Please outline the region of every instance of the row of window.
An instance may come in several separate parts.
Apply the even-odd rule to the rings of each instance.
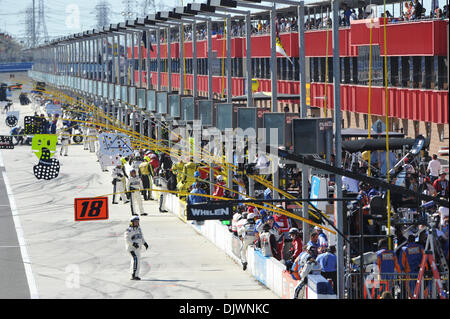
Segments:
[[[393,87],[439,89],[448,89],[446,56],[410,56],[402,57],[394,56],[387,58],[388,78],[388,85]],[[380,56],[379,46],[373,46],[371,62],[369,47],[359,47],[359,57],[341,57],[340,64],[341,83],[348,84],[369,85],[369,79],[370,61],[372,70],[371,80],[372,86],[383,86],[385,82],[385,64],[384,57]],[[333,82],[333,57],[328,57],[328,66],[326,57],[306,58],[306,82]],[[277,80],[299,81],[299,59],[294,57],[289,59],[277,57]],[[252,58],[251,68],[252,78],[271,79],[270,58]],[[231,77],[245,77],[245,58],[233,58],[231,65]],[[198,75],[208,75],[207,59],[197,59]],[[228,74],[223,69],[223,59],[218,58],[216,63],[218,70],[213,75]],[[185,59],[186,74],[192,74],[192,59]],[[179,59],[172,59],[172,72],[179,73]],[[161,59],[161,72],[167,72],[167,59]],[[150,70],[156,72],[158,67],[155,59],[150,61]],[[326,71],[329,76],[326,78]]]
[[[388,85],[392,87],[435,89],[444,90],[448,88],[446,56],[394,56],[387,58],[387,69]],[[373,46],[371,58],[369,47],[359,47],[359,53],[357,57],[340,57],[340,65],[341,83],[347,84],[368,85],[370,65],[372,69],[371,80],[373,86],[383,86],[385,82],[385,64],[384,57],[380,56],[379,46]],[[333,82],[333,57],[313,57],[306,59],[306,82]],[[277,80],[299,81],[299,59],[277,57]],[[271,73],[270,58],[251,58],[251,68],[252,78],[271,79]],[[180,60],[179,58],[173,58],[169,64],[167,59],[160,59],[160,72],[167,72],[170,65],[172,73],[180,73],[180,63],[184,63],[185,72],[193,75],[193,59]],[[246,73],[246,58],[233,58],[231,65],[231,77],[244,77]],[[226,65],[222,59],[214,58],[211,65],[213,76],[227,75]],[[208,58],[197,58],[197,75],[208,75]],[[150,59],[149,64],[150,72],[157,72],[157,59]],[[134,70],[139,71],[139,61],[134,59]],[[141,71],[146,71],[146,60],[142,59]],[[111,60],[108,64],[108,70],[113,69]],[[90,70],[95,70],[97,66],[93,65]],[[122,73],[126,71],[122,65]],[[112,73],[108,72],[110,78]]]

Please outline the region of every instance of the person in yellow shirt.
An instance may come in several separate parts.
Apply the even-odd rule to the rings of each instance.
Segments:
[[[184,169],[184,163],[181,159],[180,161],[172,166],[172,171],[176,176],[177,183],[177,187],[178,189],[181,187],[183,179],[184,179],[183,173]]]
[[[143,185],[144,191],[142,191],[142,195],[143,195],[145,201],[152,200],[153,200],[152,196],[152,192],[150,190],[152,187],[152,179],[154,175],[153,172],[153,167],[150,163],[148,157],[146,157],[143,162],[139,165],[139,172]]]

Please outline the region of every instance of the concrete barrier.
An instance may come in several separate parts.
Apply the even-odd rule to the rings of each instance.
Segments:
[[[247,271],[251,273],[258,281],[265,285],[281,298],[288,299],[292,299],[298,281],[294,280],[289,273],[285,270],[285,266],[279,261],[272,257],[264,257],[261,252],[253,247],[249,247],[247,253]],[[229,231],[227,226],[216,220],[208,220],[201,222],[186,221],[185,209],[187,205],[174,194],[168,194],[164,208],[184,221],[199,233],[208,239],[237,263],[240,265],[240,241],[234,234]],[[330,295],[328,290],[324,288],[327,282],[326,279],[319,275],[312,278],[306,289],[306,296],[310,299],[335,299],[336,295]]]

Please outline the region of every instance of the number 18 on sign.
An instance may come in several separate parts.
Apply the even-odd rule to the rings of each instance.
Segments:
[[[105,220],[108,219],[108,197],[98,197],[94,198],[75,198],[75,221],[101,220]]]

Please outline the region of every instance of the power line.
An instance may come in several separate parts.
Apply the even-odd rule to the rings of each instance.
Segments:
[[[36,27],[35,31],[36,43],[48,42],[49,40],[48,32],[46,22],[45,7],[44,0],[39,0],[38,6],[38,10]]]
[[[96,26],[99,30],[100,29],[110,24],[111,5],[108,1],[104,0],[102,0],[95,6]]]

